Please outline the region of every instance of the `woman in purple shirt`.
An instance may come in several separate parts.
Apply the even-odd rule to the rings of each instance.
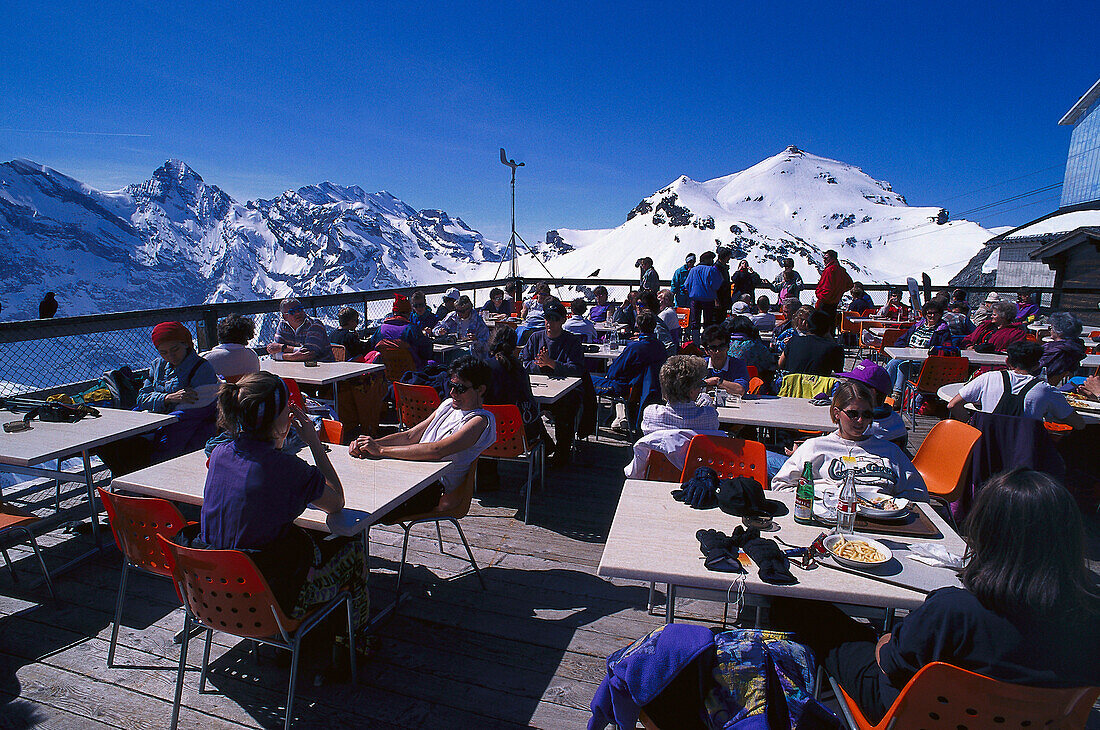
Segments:
[[[370,614],[363,545],[359,539],[323,539],[292,524],[309,505],[332,515],[345,506],[342,485],[309,418],[290,402],[288,388],[282,379],[263,371],[244,376],[239,382],[222,384],[218,399],[218,423],[232,438],[214,448],[210,457],[202,507],[199,539],[192,542],[195,547],[241,550],[249,554],[269,584],[285,613],[299,619],[313,607],[331,600],[344,585],[352,591],[356,625],[361,633]],[[280,450],[291,428],[309,448],[316,466]],[[356,646],[369,647],[366,641]]]

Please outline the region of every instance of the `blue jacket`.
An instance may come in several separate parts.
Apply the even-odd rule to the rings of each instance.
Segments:
[[[689,297],[687,291],[686,284],[689,273],[694,267],[685,264],[674,272],[671,281],[671,289],[674,299],[674,303],[676,307],[689,307]]]
[[[557,364],[551,375],[558,376],[580,376],[586,371],[584,355],[581,338],[564,330],[556,339],[550,339],[544,328],[532,332],[520,354],[520,360],[527,372],[537,374],[543,372],[536,361],[539,351],[545,346],[549,355]]]
[[[617,358],[613,361],[606,374],[605,379],[614,383],[620,396],[627,396],[636,379],[643,375],[648,367],[653,364],[659,365],[664,363],[668,356],[667,351],[654,334],[643,334],[628,344]]]
[[[688,297],[692,300],[708,302],[714,302],[723,279],[721,272],[714,266],[698,264],[688,274],[686,284]]]
[[[151,382],[141,389],[137,397],[136,410],[167,413],[172,410],[165,401],[167,395],[184,388],[196,388],[202,386],[217,385],[219,380],[213,366],[192,350],[177,367],[172,367],[166,360],[160,359],[150,365]]]

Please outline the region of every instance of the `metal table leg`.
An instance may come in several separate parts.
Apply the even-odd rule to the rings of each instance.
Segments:
[[[675,609],[676,593],[677,589],[676,585],[669,583],[666,596],[666,624],[670,624],[674,623],[675,617]]]

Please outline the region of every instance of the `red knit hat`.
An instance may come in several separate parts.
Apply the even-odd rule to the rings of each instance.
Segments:
[[[159,347],[161,343],[167,341],[192,342],[192,337],[190,332],[181,322],[161,322],[153,328],[151,338],[154,345]]]
[[[396,314],[410,314],[412,310],[411,304],[407,296],[400,294],[396,294],[393,306],[393,312]]]

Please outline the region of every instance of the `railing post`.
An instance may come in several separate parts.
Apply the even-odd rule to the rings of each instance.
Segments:
[[[200,352],[204,352],[210,349],[218,343],[217,330],[217,324],[218,318],[215,309],[204,309],[202,319],[197,324],[198,348]]]

